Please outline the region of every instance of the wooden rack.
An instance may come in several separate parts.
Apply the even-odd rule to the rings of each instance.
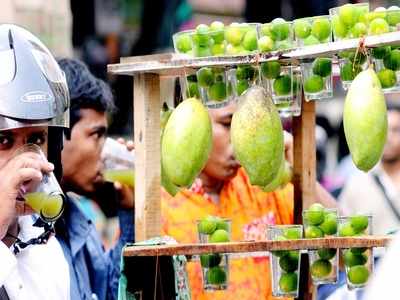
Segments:
[[[173,54],[150,55],[146,56],[121,58],[120,64],[108,65],[108,71],[113,74],[134,76],[134,131],[136,163],[135,168],[135,232],[137,241],[142,241],[160,235],[161,231],[160,136],[160,113],[161,107],[160,82],[166,78],[183,75],[190,70],[206,66],[232,66],[244,64],[255,64],[269,60],[279,60],[293,64],[297,64],[303,59],[336,54],[340,51],[355,49],[362,43],[367,47],[373,47],[400,44],[400,31],[376,36],[367,37],[363,40],[355,39],[305,47],[299,49],[252,55],[219,57],[189,58],[181,55]],[[196,244],[169,246],[162,245],[156,246],[134,246],[126,248],[124,256],[158,256],[180,254],[196,254],[212,252],[252,252],[285,249],[305,249],[325,247],[338,248],[344,248],[358,246],[379,247],[387,245],[388,237],[370,237],[366,238],[331,238],[310,240],[251,242],[200,245]],[[293,118],[294,154],[294,177],[293,177],[295,205],[294,209],[295,223],[300,225],[302,209],[315,201],[316,176],[315,139],[315,101],[306,102],[303,96],[301,116]],[[310,299],[306,281],[302,280],[302,293],[299,299]]]

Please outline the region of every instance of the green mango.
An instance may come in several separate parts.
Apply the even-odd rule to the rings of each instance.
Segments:
[[[387,110],[384,96],[380,82],[374,70],[370,67],[356,76],[349,89],[345,100],[343,118],[345,135],[352,159],[357,168],[366,172],[373,168],[380,159],[386,141],[388,124],[387,117]]]
[[[180,188],[172,183],[165,173],[164,169],[161,162],[161,184],[164,188],[171,196],[175,196],[180,190]],[[166,103],[164,103],[163,106],[161,113],[161,118],[160,122],[161,128],[161,140],[162,142],[163,134],[164,130],[169,118],[173,111],[173,109],[170,109]],[[161,159],[162,161],[162,156]]]
[[[266,192],[271,192],[278,189],[283,187],[292,180],[292,176],[293,174],[291,165],[284,159],[283,159],[277,175],[270,184],[269,184],[261,189]]]
[[[236,158],[245,169],[249,177],[251,184],[263,187],[267,186],[277,175],[283,159],[284,141],[282,126],[279,115],[272,101],[271,97],[262,87],[254,86],[246,91],[239,99],[238,107],[232,118],[231,127],[231,140]]]
[[[165,127],[162,139],[161,146],[162,166],[165,176],[170,179],[173,184],[179,187],[185,187],[190,186],[206,164],[212,145],[212,127],[210,118],[207,110],[199,100],[194,98],[189,98],[180,103],[171,114]]]

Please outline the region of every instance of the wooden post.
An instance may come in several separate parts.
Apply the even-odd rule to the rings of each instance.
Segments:
[[[134,76],[134,127],[135,149],[135,240],[140,241],[160,235],[161,229],[160,172],[160,113],[161,109],[160,98],[160,76],[156,74],[142,73]]]
[[[306,102],[303,94],[302,109],[301,116],[293,118],[294,153],[294,176],[293,180],[294,186],[294,220],[295,224],[302,224],[302,211],[315,201],[316,187],[316,158],[315,135],[315,101]],[[308,255],[302,255],[300,289],[299,293],[300,297],[297,299],[312,300],[312,290],[310,287],[310,279],[308,273],[309,268],[308,259]]]

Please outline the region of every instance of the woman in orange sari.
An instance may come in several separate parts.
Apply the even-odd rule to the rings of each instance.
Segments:
[[[266,226],[272,224],[293,224],[293,187],[290,183],[282,189],[269,193],[264,192],[260,189],[251,185],[246,174],[234,157],[232,146],[230,142],[230,126],[233,112],[236,108],[235,103],[223,108],[209,110],[213,128],[213,147],[206,166],[190,189],[183,190],[174,197],[162,190],[162,215],[163,233],[173,237],[180,243],[197,243],[197,232],[196,221],[208,215],[214,215],[230,219],[232,223],[232,241],[255,240],[261,240],[265,239]],[[188,263],[188,272],[193,300],[220,300],[245,300],[272,299],[269,262],[266,253],[261,253],[256,256],[244,255],[240,258],[231,256],[229,270],[229,282],[228,289],[224,291],[206,292],[202,290],[202,281],[201,268],[198,262]],[[324,192],[321,201],[326,205],[331,206],[335,202]],[[291,161],[291,142],[286,145],[287,160]]]

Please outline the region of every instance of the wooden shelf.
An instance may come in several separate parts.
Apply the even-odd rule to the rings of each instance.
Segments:
[[[349,50],[357,48],[361,39],[346,40],[304,47],[292,50],[278,51],[269,53],[248,55],[207,57],[192,58],[187,56],[173,53],[141,56],[122,58],[121,63],[108,65],[108,73],[119,75],[133,75],[137,73],[154,73],[166,76],[175,76],[184,74],[185,68],[198,68],[206,66],[224,66],[263,62],[270,60],[277,60],[288,61],[296,63],[298,60],[320,56],[333,55],[343,50]],[[366,37],[364,43],[366,47],[374,47],[388,45],[399,44],[400,36],[400,31],[379,35]]]
[[[126,247],[123,254],[125,257],[138,256],[161,256],[184,255],[192,255],[210,253],[229,253],[252,252],[261,252],[279,250],[319,249],[320,248],[339,248],[362,247],[385,247],[390,242],[391,238],[387,236],[368,236],[366,237],[335,237],[312,239],[293,240],[283,241],[239,242],[207,244],[188,244],[166,245],[142,246],[132,246]]]

